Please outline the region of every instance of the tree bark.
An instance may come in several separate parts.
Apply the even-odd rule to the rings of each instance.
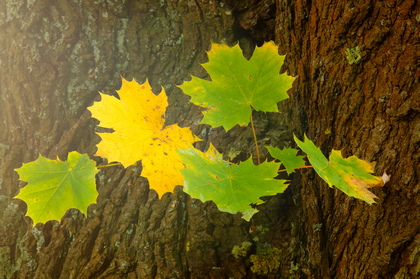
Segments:
[[[314,278],[415,278],[419,276],[419,144],[420,136],[419,107],[420,101],[419,38],[418,17],[420,6],[413,1],[343,1],[335,2],[325,1],[310,5],[301,0],[293,4],[277,5],[276,38],[283,52],[291,53],[288,66],[292,73],[298,74],[300,81],[294,88],[291,104],[296,103],[306,111],[308,126],[307,134],[327,153],[331,148],[343,150],[344,155],[356,155],[367,160],[376,162],[376,176],[385,171],[391,175],[391,181],[382,188],[372,190],[380,199],[372,206],[345,196],[340,191],[329,189],[310,171],[303,175],[304,182],[299,190],[301,199],[298,207],[304,222],[299,224],[299,228],[306,237],[298,239],[304,242],[300,260]],[[361,48],[361,60],[356,64],[350,64],[345,55],[345,48]]]
[[[1,84],[0,139],[0,278],[415,278],[420,276],[419,243],[420,69],[420,5],[414,1],[320,1],[316,2],[260,0],[234,1],[104,1],[61,0],[23,1],[6,0],[0,3],[0,80]],[[220,212],[213,203],[192,199],[179,187],[159,199],[141,175],[141,167],[114,167],[103,170],[97,175],[98,200],[89,207],[87,217],[74,209],[67,212],[60,222],[52,221],[32,227],[24,202],[13,198],[23,185],[14,169],[42,155],[52,159],[57,156],[64,160],[68,152],[73,150],[93,156],[99,139],[95,132],[96,122],[86,108],[99,98],[97,91],[111,94],[120,87],[120,76],[142,82],[148,78],[156,92],[163,86],[169,97],[168,124],[193,125],[196,133],[225,153],[244,149],[239,158],[247,158],[255,151],[250,127],[236,127],[227,133],[198,123],[202,114],[176,86],[186,80],[190,74],[207,77],[201,66],[212,41],[233,45],[237,40],[248,58],[254,46],[273,39],[287,58],[282,70],[298,77],[290,92],[291,98],[278,104],[282,114],[255,113],[260,145],[270,144],[281,147],[291,145],[293,133],[301,137],[305,133],[327,154],[333,149],[340,149],[345,156],[355,155],[363,159],[376,162],[376,176],[386,170],[392,180],[383,187],[372,190],[380,199],[372,206],[330,188],[310,169],[291,175],[291,184],[285,193],[268,198],[251,221],[247,222],[237,215]],[[250,256],[265,244],[282,249],[280,266],[265,276],[252,273]],[[253,245],[247,256],[237,259],[232,255],[232,247],[249,240]],[[361,49],[360,60],[350,65],[345,49]],[[94,157],[100,163],[106,163],[102,158]]]

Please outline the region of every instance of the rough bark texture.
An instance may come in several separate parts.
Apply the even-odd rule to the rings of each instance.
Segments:
[[[303,177],[299,210],[305,223],[298,224],[305,237],[300,261],[306,261],[311,275],[317,278],[415,278],[419,276],[419,205],[420,85],[420,41],[419,37],[420,5],[414,1],[324,1],[309,5],[302,0],[295,3],[277,6],[276,39],[284,52],[290,53],[288,66],[292,73],[298,74],[301,80],[294,89],[291,104],[297,103],[307,112],[308,134],[327,153],[331,148],[342,149],[345,155],[353,154],[370,161],[376,161],[377,176],[386,170],[392,176],[391,182],[381,189],[372,190],[380,198],[376,205],[371,206],[347,197],[338,191],[329,189],[318,178],[312,179],[312,170]],[[345,49],[357,47],[362,51],[360,62],[350,65],[346,58]]]
[[[0,97],[2,105],[0,112],[0,235],[0,278],[263,278],[252,272],[249,256],[267,243],[282,250],[280,267],[272,271],[266,278],[415,278],[420,276],[419,198],[420,94],[420,5],[414,1],[320,1],[316,2],[268,0],[226,1],[116,1],[102,0],[18,1],[8,0],[0,2]],[[179,188],[159,199],[154,191],[149,191],[147,180],[139,176],[140,168],[113,167],[100,172],[97,180],[99,195],[97,203],[90,206],[87,218],[75,210],[69,210],[61,221],[32,226],[31,220],[25,216],[26,206],[22,201],[12,199],[22,186],[14,169],[42,154],[47,157],[65,159],[67,152],[73,150],[93,155],[99,139],[94,132],[96,123],[86,109],[98,97],[97,90],[112,94],[120,85],[120,75],[142,81],[148,78],[157,92],[162,84],[169,95],[168,124],[177,122],[184,126],[197,124],[201,113],[176,86],[192,74],[204,77],[207,73],[198,65],[206,61],[205,51],[212,41],[233,44],[238,40],[246,56],[251,55],[254,46],[266,40],[276,40],[281,54],[287,54],[285,70],[298,77],[291,91],[291,99],[280,104],[281,115],[256,113],[256,123],[260,144],[289,145],[293,133],[301,136],[305,132],[327,154],[332,149],[343,149],[343,155],[354,155],[376,163],[377,176],[385,170],[393,176],[385,187],[372,190],[381,199],[373,206],[346,196],[336,189],[331,189],[310,169],[291,176],[292,183],[286,193],[268,199],[250,223],[243,221],[240,216],[219,212],[213,203],[192,199]],[[218,148],[226,153],[242,149],[241,158],[248,157],[254,150],[250,128],[235,128],[229,132],[200,125],[194,129],[203,138],[211,139]],[[231,252],[233,246],[245,241],[254,242],[247,257],[236,259]],[[361,60],[351,65],[346,58],[345,49],[358,47],[361,51]]]

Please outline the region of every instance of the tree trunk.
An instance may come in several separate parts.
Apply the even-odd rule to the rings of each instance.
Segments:
[[[415,1],[277,1],[271,0],[219,1],[107,1],[58,0],[22,1],[7,0],[0,3],[0,79],[1,83],[0,140],[0,278],[415,278],[420,276],[419,198],[420,94],[420,5]],[[98,200],[89,207],[87,217],[74,209],[67,212],[60,222],[52,221],[32,227],[32,220],[25,216],[26,203],[13,198],[24,185],[13,170],[41,154],[51,159],[58,156],[63,160],[72,149],[93,156],[99,137],[94,133],[97,123],[86,109],[98,96],[97,91],[111,94],[120,87],[120,76],[142,82],[148,78],[157,93],[163,85],[169,97],[168,124],[193,125],[199,121],[201,113],[175,85],[180,84],[192,74],[205,78],[206,74],[199,64],[204,62],[211,41],[234,44],[237,40],[248,58],[254,46],[266,40],[275,40],[281,54],[287,54],[284,70],[298,77],[293,86],[290,99],[279,104],[281,115],[255,113],[260,145],[270,144],[281,147],[291,144],[293,133],[301,137],[305,133],[327,154],[333,149],[340,149],[345,156],[355,155],[363,159],[376,162],[376,176],[386,170],[392,180],[383,187],[372,190],[380,199],[372,206],[330,188],[310,169],[292,175],[289,190],[269,199],[249,223],[236,215],[220,212],[213,203],[191,199],[180,187],[158,199],[156,192],[149,188],[138,167],[112,167],[97,174]],[[247,158],[254,150],[250,127],[235,128],[227,133],[204,125],[194,125],[194,131],[225,153],[241,149],[240,158]],[[250,257],[265,245],[282,249],[279,266],[264,276],[253,273]],[[234,258],[231,248],[246,241],[254,243],[246,257]],[[361,49],[359,61],[347,60],[345,49]],[[104,159],[94,157],[102,165]]]

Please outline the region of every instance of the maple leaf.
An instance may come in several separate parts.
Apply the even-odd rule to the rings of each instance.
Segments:
[[[119,161],[125,168],[142,159],[142,176],[146,177],[149,181],[150,188],[156,190],[160,196],[167,192],[171,192],[174,187],[183,183],[183,175],[178,171],[184,167],[176,150],[188,148],[194,142],[200,140],[187,128],[181,128],[176,124],[164,127],[165,121],[164,116],[168,103],[164,88],[159,95],[154,95],[147,80],[142,84],[138,84],[135,80],[129,81],[122,79],[122,87],[118,91],[119,99],[101,93],[102,100],[89,108],[93,117],[100,121],[100,126],[114,129],[113,133],[98,133],[103,140],[98,144],[97,155],[106,158],[111,161]]]
[[[279,75],[279,71],[284,60],[284,56],[279,56],[277,46],[272,42],[268,42],[261,46],[256,48],[253,55],[250,60],[245,59],[240,48],[237,44],[232,48],[226,45],[212,44],[211,50],[208,52],[209,62],[201,65],[206,69],[212,80],[210,81],[194,77],[189,81],[179,86],[187,95],[191,96],[191,100],[194,104],[209,108],[204,113],[204,117],[201,122],[208,124],[214,127],[223,126],[227,131],[237,124],[244,126],[249,123],[252,109],[268,112],[278,112],[277,102],[288,98],[287,90],[291,88],[294,78],[283,74]]]
[[[192,148],[178,151],[186,167],[180,171],[184,174],[184,191],[194,198],[197,198],[204,202],[211,200],[217,205],[220,210],[231,213],[241,212],[244,213],[243,218],[249,220],[253,214],[258,212],[249,205],[261,203],[260,197],[274,195],[278,193],[282,193],[287,187],[284,180],[277,180],[273,179],[277,174],[279,164],[274,162],[268,162],[258,165],[254,165],[251,158],[246,161],[239,164],[232,164],[222,160],[222,155],[218,153],[213,147],[208,154]]]
[[[70,152],[68,155],[68,160],[64,162],[59,160],[50,160],[40,155],[37,160],[25,164],[20,168],[16,169],[20,177],[19,179],[28,183],[28,185],[21,189],[19,194],[14,197],[22,200],[27,203],[28,209],[26,215],[32,218],[34,223],[44,223],[50,220],[60,220],[67,210],[71,208],[76,208],[86,215],[88,204],[95,203],[98,195],[95,183],[95,176],[98,171],[94,161],[90,160],[86,154],[82,155],[76,152]]]
[[[289,174],[293,173],[295,168],[299,168],[300,167],[305,166],[305,164],[304,159],[303,161],[304,156],[298,156],[295,154],[299,151],[298,150],[291,148],[283,148],[285,149],[281,150],[278,148],[270,146],[266,146],[267,149],[271,155],[272,156],[280,161],[285,167],[288,174]]]
[[[343,158],[340,151],[336,150],[333,150],[330,156],[329,160],[324,156],[319,148],[310,140],[305,136],[304,143],[295,137],[294,136],[295,141],[298,145],[307,155],[308,159],[317,173],[323,180],[327,182],[330,187],[335,186],[349,196],[365,201],[370,204],[375,203],[374,198],[378,197],[368,190],[368,188],[383,186],[386,182],[382,177],[375,176],[371,174],[374,170],[374,164],[369,163],[354,156]]]

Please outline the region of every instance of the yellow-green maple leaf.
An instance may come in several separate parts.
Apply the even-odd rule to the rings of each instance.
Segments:
[[[304,142],[299,140],[295,135],[294,139],[297,144],[307,155],[308,159],[317,173],[330,187],[335,186],[349,196],[365,201],[370,204],[375,203],[374,199],[378,197],[367,189],[369,188],[376,187],[382,187],[387,181],[388,177],[385,172],[383,177],[376,176],[372,175],[375,165],[354,156],[343,158],[340,150],[333,150],[328,160],[323,154],[319,148],[310,140],[305,136]]]
[[[165,120],[164,116],[168,103],[164,88],[158,96],[153,93],[147,80],[142,84],[138,84],[135,80],[129,81],[122,79],[122,88],[117,91],[120,99],[101,93],[102,100],[89,107],[93,117],[99,120],[101,127],[111,128],[115,131],[111,133],[98,133],[103,140],[97,145],[98,149],[96,155],[106,158],[110,161],[117,161],[126,167],[142,159],[142,176],[148,178],[150,187],[158,192],[160,196],[167,192],[171,192],[176,185],[183,185],[183,177],[179,170],[185,168],[176,150],[189,148],[197,139],[188,128],[181,128],[176,124],[164,127]]]

